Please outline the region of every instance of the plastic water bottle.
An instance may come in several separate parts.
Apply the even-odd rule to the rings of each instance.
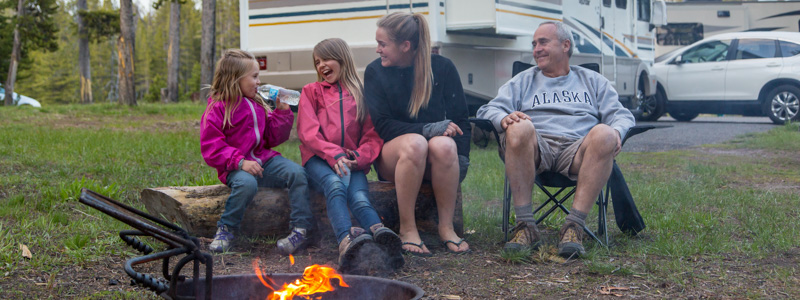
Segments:
[[[344,164],[342,169],[343,175],[341,178],[342,183],[344,184],[345,190],[346,191],[348,190],[351,177],[351,172],[349,168],[346,164]]]
[[[300,97],[300,92],[269,84],[261,85],[258,89],[261,93],[262,97],[266,96],[265,98],[269,100],[276,101],[276,98],[279,98],[281,102],[290,105],[294,106],[298,105]]]

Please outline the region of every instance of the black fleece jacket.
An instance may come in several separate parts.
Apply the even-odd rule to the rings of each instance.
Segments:
[[[413,80],[414,66],[403,68],[395,67],[383,67],[379,58],[368,65],[365,71],[365,98],[374,126],[380,137],[387,142],[403,134],[412,133],[422,134],[423,125],[449,119],[459,126],[464,134],[454,137],[458,150],[458,154],[469,157],[471,132],[471,127],[468,120],[468,110],[463,90],[458,73],[452,61],[439,55],[432,55],[431,60],[433,75],[433,85],[432,94],[427,107],[419,110],[418,117],[411,119],[408,108],[414,83]]]

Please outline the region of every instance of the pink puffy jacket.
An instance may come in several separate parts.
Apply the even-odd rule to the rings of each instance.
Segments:
[[[242,96],[239,104],[230,116],[232,126],[223,125],[225,107],[223,102],[212,103],[212,99],[208,98],[208,106],[201,120],[201,133],[200,140],[202,156],[208,165],[215,168],[222,183],[226,183],[227,176],[230,172],[238,169],[238,164],[241,159],[256,161],[261,164],[280,154],[272,148],[286,141],[289,137],[294,119],[293,113],[289,110],[275,110],[267,116],[266,110],[254,101]]]
[[[368,116],[361,124],[357,120],[357,108],[354,98],[345,90],[337,84],[330,84],[324,81],[311,83],[305,86],[302,91],[298,111],[298,136],[301,142],[300,148],[303,166],[314,155],[324,159],[332,168],[339,158],[346,155],[345,149],[353,150],[356,154],[357,167],[353,169],[368,172],[371,165],[380,153],[383,142],[375,130],[370,118]]]

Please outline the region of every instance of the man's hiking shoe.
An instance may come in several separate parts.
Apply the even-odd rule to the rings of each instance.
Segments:
[[[227,225],[222,225],[217,227],[218,228],[213,241],[209,246],[210,251],[219,253],[228,251],[232,246],[234,236],[228,229]]]
[[[533,250],[538,249],[541,244],[540,234],[536,225],[529,225],[525,222],[519,221],[512,231],[512,239],[504,245],[504,250],[514,250],[518,251],[527,248]]]
[[[355,261],[360,248],[367,243],[373,242],[373,238],[362,228],[358,227],[351,227],[350,231],[346,237],[339,243],[339,268],[340,272],[344,272],[350,269]]]
[[[561,240],[558,244],[558,255],[565,258],[578,258],[586,253],[582,245],[582,241],[584,236],[584,230],[579,224],[572,222],[566,222],[560,231],[559,235]]]
[[[307,230],[302,228],[298,228],[294,227],[290,235],[283,239],[277,241],[277,247],[280,253],[284,255],[288,255],[293,253],[297,250],[305,246],[308,241],[307,236]]]
[[[379,223],[370,227],[370,231],[372,231],[374,240],[388,256],[388,263],[394,270],[401,268],[405,263],[402,250],[402,242],[398,235],[381,223]]]

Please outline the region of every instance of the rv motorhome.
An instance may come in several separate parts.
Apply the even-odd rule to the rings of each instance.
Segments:
[[[311,51],[316,43],[328,37],[341,37],[351,46],[360,72],[373,60],[377,58],[375,37],[376,21],[382,16],[395,11],[407,11],[421,13],[428,18],[434,50],[453,61],[459,72],[471,113],[475,112],[479,106],[494,98],[500,86],[511,78],[513,61],[533,62],[531,45],[533,33],[541,22],[556,20],[562,21],[571,28],[575,42],[575,50],[570,64],[590,66],[604,75],[613,83],[624,105],[636,113],[643,98],[655,94],[655,82],[650,72],[655,55],[655,27],[666,24],[666,5],[659,0],[447,0],[240,0],[241,48],[248,50],[258,57],[261,68],[261,82],[297,89],[316,80]]]
[[[744,2],[734,1],[694,1],[690,2],[667,2],[667,25],[657,29],[657,37],[656,56],[660,56],[679,48],[701,40],[704,38],[723,33],[747,31],[783,31],[796,32],[800,31],[800,1],[748,1]]]

